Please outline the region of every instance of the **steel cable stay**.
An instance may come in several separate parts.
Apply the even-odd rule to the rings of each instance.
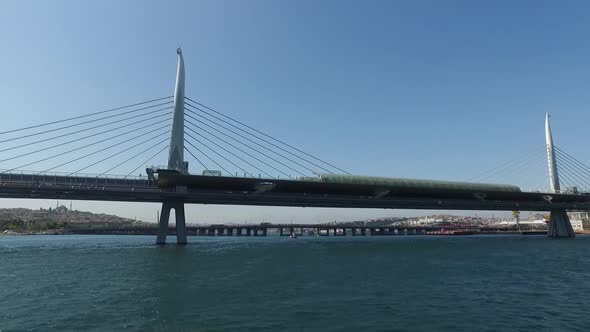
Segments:
[[[213,162],[216,165],[222,169],[227,173],[232,176],[236,177],[236,175],[229,171],[224,167],[216,161],[203,152],[189,141],[185,138],[185,142],[187,143],[198,151],[200,152]],[[197,139],[193,137],[188,133],[186,133],[187,135],[203,146],[204,146],[213,152],[219,155],[223,158],[226,159],[222,156],[217,152]]]
[[[544,180],[540,185],[536,185],[529,189],[536,188],[537,188],[536,192],[546,192],[550,191],[548,189],[550,186],[550,180],[548,175],[547,174],[544,178]]]
[[[219,148],[230,154],[234,157],[238,159],[252,167],[257,170],[268,175],[268,174],[246,160],[232,152],[215,142],[190,128],[191,127],[184,127],[186,128],[190,131],[218,147]],[[239,169],[251,177],[254,177],[251,173],[240,167],[235,164],[233,165],[239,168]]]
[[[525,159],[532,155],[537,154],[541,151],[545,151],[545,147],[544,146],[533,150],[533,151],[526,154],[517,158],[512,159],[486,171],[481,173],[466,180],[468,182],[472,182],[470,181],[479,182],[481,181],[473,181],[488,174],[495,171],[500,172],[500,169],[513,166],[512,164],[514,163],[518,163],[521,159]]]
[[[121,162],[107,170],[97,176],[101,176],[108,173],[113,170],[121,166],[143,154],[151,150],[160,145],[168,139],[166,137],[165,139],[160,141],[153,145],[145,149],[122,162]]]
[[[247,161],[233,153],[229,152],[230,151],[223,149],[226,151],[255,169],[261,173],[263,173],[268,176],[272,178],[274,178],[274,177],[263,170],[262,170],[256,166]],[[219,139],[217,136],[213,135],[208,132],[197,126],[196,127],[203,131],[207,132],[210,135],[233,147],[235,149],[251,157],[260,161],[258,158],[252,156],[246,152],[223,140],[224,139]],[[202,135],[197,133],[197,132],[189,127],[185,127],[194,133],[218,146],[220,145],[218,145]],[[188,123],[192,125],[193,124],[187,121]],[[260,162],[264,163],[263,161]]]
[[[556,151],[558,155],[561,155],[571,161],[571,162],[579,167],[581,171],[585,173],[590,175],[590,167],[575,158],[567,153],[563,150],[557,147],[555,147],[555,151]]]
[[[555,150],[560,152],[574,160],[585,168],[589,170],[590,170],[590,166],[582,162],[573,156],[568,153],[563,149],[557,146],[555,146]]]
[[[114,128],[104,131],[79,138],[62,143],[52,146],[36,150],[22,154],[0,160],[0,162],[3,162],[19,158],[33,154],[46,151],[52,149],[64,146],[65,145],[77,142],[82,141],[89,138],[98,136],[103,135],[110,132],[124,128],[129,129],[130,126],[134,126],[145,121],[161,117],[169,114],[163,114],[157,116],[146,119]],[[156,122],[140,128],[135,129],[145,129],[151,127],[155,125],[160,124],[160,122]]]
[[[132,133],[138,130],[137,128],[136,130],[127,132],[110,137],[106,138],[102,140],[87,144],[83,146],[66,151],[61,153],[31,162],[2,172],[0,174],[10,172],[16,170],[45,161],[77,151],[81,150],[100,143]],[[153,132],[157,130],[163,129],[169,126],[167,123],[166,125],[155,129],[147,133]]]
[[[534,170],[538,169],[539,170],[544,170],[546,166],[546,161],[544,155],[541,154],[533,158],[526,162],[521,164],[517,167],[513,168],[510,173],[501,176],[510,175],[513,177],[519,177],[521,181],[524,179],[519,176],[526,172],[529,174]],[[523,188],[528,186],[521,182],[520,184]]]
[[[559,163],[559,170],[561,170],[561,166],[564,165],[569,168],[569,170],[573,173],[577,175],[581,178],[585,180],[590,180],[590,175],[589,173],[582,170],[570,161],[562,156],[557,154],[556,159]]]
[[[159,128],[154,130],[153,130],[133,137],[118,143],[109,146],[93,152],[89,153],[85,155],[66,162],[37,173],[34,175],[45,173],[52,170],[60,167],[80,160],[96,154],[110,149],[115,147],[145,136],[154,132],[158,130],[163,128]],[[163,135],[167,133],[168,132],[164,132],[160,134],[155,136],[155,137],[156,138]],[[150,138],[150,139],[154,139],[154,138]]]
[[[556,159],[559,163],[559,167],[561,170],[561,166],[564,165],[569,168],[570,171],[575,174],[586,180],[590,180],[590,172],[580,167],[570,159],[560,153],[555,153]]]
[[[168,133],[169,132],[164,132],[160,134],[138,143],[130,147],[124,149],[109,156],[77,170],[68,174],[67,176],[72,176],[70,175],[76,174],[84,170],[96,165],[114,157],[131,150],[141,145],[151,141],[160,137]],[[169,138],[164,138],[164,139],[157,142],[156,145],[158,145],[166,141]],[[149,148],[153,148],[153,146]]]
[[[562,181],[566,186],[566,188],[571,188],[574,186],[569,182],[572,181],[565,173],[561,173],[562,177],[560,177],[560,185]]]
[[[32,129],[50,125],[65,122],[83,118],[115,111],[133,107],[147,104],[167,99],[174,97],[172,96],[165,97],[154,99],[142,102],[105,110],[83,115],[60,120],[58,120],[42,124],[30,126],[22,128],[1,132],[0,131],[0,135]]]
[[[185,146],[184,148],[185,150],[186,151],[206,170],[209,171],[209,170],[205,164],[198,158]]]
[[[0,152],[3,152],[37,144],[72,135],[103,127],[122,122],[133,119],[136,119],[143,116],[163,111],[167,111],[173,108],[171,106],[169,107],[152,111],[142,114],[102,124],[92,127],[86,128],[72,132],[63,134],[56,136],[51,137],[37,141],[23,144],[15,146],[9,148],[1,149]],[[149,118],[134,122],[130,124],[106,130],[105,131],[78,139],[79,140],[91,137],[122,128],[140,123],[166,115],[170,115],[168,113],[164,113]]]
[[[546,185],[545,183],[548,192],[551,192],[551,179],[549,175],[547,173],[546,180],[547,178]]]
[[[488,182],[500,182],[504,183],[507,182],[506,177],[515,178],[520,183],[515,183],[522,187],[527,187],[527,185],[524,178],[520,177],[524,173],[530,174],[533,167],[532,164],[534,163],[535,167],[542,168],[544,164],[544,159],[534,159],[525,163],[519,164],[518,167],[513,168],[502,174],[497,174],[497,176],[485,180]]]
[[[582,188],[587,191],[589,187],[586,187],[586,185],[590,185],[590,183],[589,179],[584,177],[578,173],[576,171],[566,160],[559,156],[555,156],[559,164],[559,174],[565,174],[569,175],[569,177],[574,179],[578,182],[578,186]]]
[[[526,166],[533,161],[538,161],[537,158],[543,158],[544,154],[544,150],[539,150],[532,154],[527,155],[527,157],[519,160],[512,164],[503,168],[499,169],[492,173],[476,181],[480,183],[487,180],[492,179],[497,179],[502,177],[508,175],[515,173],[522,169]]]
[[[144,162],[135,168],[125,176],[124,175],[124,179],[125,179],[135,172],[138,169],[142,166],[146,164],[151,160],[152,160],[162,152],[166,149],[169,148],[169,145],[165,145],[164,147],[157,152]]]
[[[584,188],[584,190],[588,190],[590,187],[590,180],[588,177],[581,174],[571,167],[572,166],[568,164],[563,160],[558,158],[559,163],[560,162],[559,168],[559,172],[560,176],[563,172],[569,172],[567,173],[571,176],[569,177],[575,178],[578,184],[578,187]]]
[[[559,164],[564,166],[564,169],[568,169],[572,176],[576,177],[580,181],[586,184],[590,185],[590,172],[582,167],[586,167],[585,165],[576,159],[568,155],[562,150],[556,148],[556,159],[558,160]],[[590,187],[586,188],[582,185],[581,187],[588,191]],[[560,169],[561,172],[561,166]]]
[[[202,131],[203,131],[219,140],[250,157],[260,162],[278,172],[286,176],[290,177],[290,176],[280,170],[260,159],[239,148],[214,134],[206,130],[199,126],[194,124],[191,122],[187,120],[185,120],[186,122]],[[270,177],[271,177],[275,178],[269,174],[268,173],[249,163],[248,164],[256,169],[262,173]],[[193,130],[190,128],[189,126],[189,130]],[[194,129],[193,132],[195,132]]]
[[[282,165],[299,174],[299,175],[303,175],[302,171],[297,170],[266,154],[239,140],[234,137],[223,132],[223,131],[195,118],[191,115],[192,114],[213,123],[218,126],[235,135],[267,150],[297,165],[310,171],[314,174],[317,174],[318,172],[287,157],[259,143],[224,126],[219,124],[214,121],[203,116],[189,109],[187,109],[191,114],[186,114],[190,118],[206,126],[211,129],[216,131],[253,150],[269,159]]]
[[[286,150],[286,149],[271,142],[237,126],[210,113],[201,109],[201,108],[194,106],[187,102],[186,105],[191,107],[188,110],[193,113],[197,113],[190,109],[191,108],[198,111],[203,113],[220,121],[257,139],[278,149],[291,155],[299,159],[303,160],[303,161],[331,174],[334,174],[334,172],[319,165],[290,151]],[[213,122],[212,120],[208,119],[209,121]],[[256,144],[263,146],[259,143]],[[349,172],[345,174],[350,174]]]
[[[559,168],[559,182],[564,182],[567,186],[567,187],[571,188],[575,182],[570,176],[569,172],[566,171],[567,168],[563,164],[560,166],[564,166]]]
[[[529,154],[525,157],[521,158],[515,163],[503,168],[496,171],[474,182],[478,182],[480,183],[488,179],[493,178],[497,178],[497,176],[503,176],[509,174],[514,170],[520,169],[525,166],[532,160],[534,160],[545,154],[545,149],[541,149]]]
[[[51,129],[35,133],[25,135],[13,138],[8,139],[0,140],[0,143],[3,143],[22,139],[48,133],[71,128],[76,127],[81,125],[112,118],[128,114],[155,107],[161,106],[172,103],[172,101],[168,102],[141,108],[111,115],[104,117],[81,122],[61,127]]]
[[[209,107],[191,99],[192,98],[185,97],[186,99],[234,122],[257,133],[273,140],[291,149],[309,157],[326,165],[346,174],[350,175],[350,173],[336,166],[301,150],[285,142],[262,132],[246,124],[228,116]],[[189,103],[185,103],[190,107],[195,109],[219,120],[268,144],[269,144],[281,150],[305,161],[323,170],[333,174],[334,172],[330,171],[325,168],[314,163],[298,155],[262,138],[257,135],[247,131],[242,128],[238,127],[233,124],[214,115],[200,108]]]

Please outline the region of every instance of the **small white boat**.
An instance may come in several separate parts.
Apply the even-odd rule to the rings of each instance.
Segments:
[[[294,239],[298,238],[297,237],[294,233],[291,233],[289,236],[289,238]]]

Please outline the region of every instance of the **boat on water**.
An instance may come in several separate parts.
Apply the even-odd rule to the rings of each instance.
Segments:
[[[295,233],[291,233],[289,236],[289,238],[293,239],[297,239],[297,235]]]

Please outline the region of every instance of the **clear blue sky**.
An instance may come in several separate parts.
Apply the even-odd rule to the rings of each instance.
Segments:
[[[181,2],[119,1],[3,1],[0,5],[0,87],[1,131],[173,94],[177,44],[181,44],[185,55],[188,95],[357,174],[463,180],[544,145],[544,113],[550,111],[556,144],[584,161],[589,161],[586,124],[590,123],[590,88],[589,61],[590,3],[583,1],[194,1]],[[281,209],[193,207],[211,221],[228,220],[236,216],[258,218],[322,218],[388,215],[401,212],[348,210]],[[501,180],[531,187],[544,182],[544,170],[525,180],[522,175],[507,176]],[[153,219],[156,207],[143,208],[139,205],[119,214]],[[2,201],[0,206],[39,206],[50,202]],[[80,203],[110,212],[113,205]]]

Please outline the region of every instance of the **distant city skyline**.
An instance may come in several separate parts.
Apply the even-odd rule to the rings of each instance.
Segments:
[[[585,145],[583,124],[590,123],[590,113],[586,112],[590,47],[585,44],[585,33],[590,27],[585,11],[590,4],[576,1],[563,4],[529,1],[488,3],[419,1],[410,3],[377,1],[370,4],[349,1],[251,2],[120,2],[110,1],[81,4],[70,0],[54,3],[6,1],[0,13],[0,34],[5,52],[0,54],[0,106],[4,111],[0,132],[173,94],[177,45],[182,45],[187,69],[187,95],[282,139],[355,174],[452,180],[465,180],[544,145],[544,112],[551,113],[555,143],[585,162],[590,160]],[[221,222],[255,220],[323,222],[392,216],[426,215],[427,211],[240,207],[192,205],[187,208],[187,221]],[[74,208],[154,221],[159,204],[73,202]],[[546,165],[542,157],[530,167],[491,181],[517,184],[527,189],[546,186]],[[0,207],[54,207],[55,201],[0,200]],[[201,170],[191,161],[190,171],[199,174]],[[0,170],[16,166],[0,162]]]

